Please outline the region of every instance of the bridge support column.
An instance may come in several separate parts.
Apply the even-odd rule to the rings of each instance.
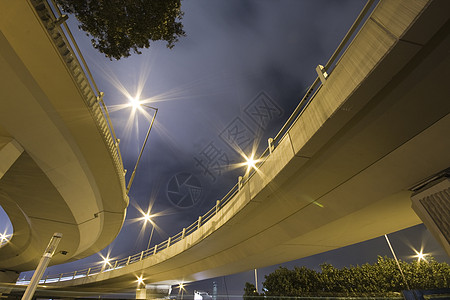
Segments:
[[[0,270],[0,282],[3,283],[15,283],[17,280],[19,276],[20,272],[18,272],[10,270]]]
[[[171,285],[160,285],[148,284],[144,286],[146,287],[136,289],[136,299],[163,299],[167,298],[168,295],[170,295],[172,289]]]
[[[0,283],[15,283],[19,276],[20,272],[13,271],[9,270],[0,270]],[[3,285],[0,289],[0,298],[8,298],[9,293],[12,291],[13,287],[8,285]]]
[[[443,247],[448,255],[450,256],[450,179],[446,173],[447,176],[442,177],[429,183],[414,193],[411,198],[412,202],[412,208],[423,222],[427,228],[433,235],[436,239]]]

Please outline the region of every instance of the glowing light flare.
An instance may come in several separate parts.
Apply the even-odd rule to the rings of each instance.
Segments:
[[[130,98],[129,99],[130,105],[133,109],[134,110],[139,109],[141,105],[141,102],[138,97],[132,97]]]
[[[102,261],[99,263],[103,265],[103,269],[104,268],[108,265],[112,267],[111,260],[112,262],[113,258],[110,258],[110,250],[109,250],[107,255],[105,256],[103,256],[100,252],[99,254],[102,260]]]
[[[3,242],[7,239],[6,235],[0,233],[0,241]]]
[[[180,294],[180,291],[186,291],[185,288],[186,285],[183,283],[179,283],[178,287],[179,291]]]
[[[246,174],[250,172],[251,169],[257,170],[256,164],[260,161],[259,159],[255,159],[254,156],[256,154],[252,153],[248,158],[246,155],[244,155],[245,161],[244,165],[247,166]]]
[[[103,260],[103,265],[106,265],[104,266],[108,265],[106,264],[111,265],[110,261],[112,260],[108,257],[105,257]]]
[[[153,220],[152,220],[155,215],[150,214],[150,212],[146,212],[148,213],[143,213],[143,215],[140,219],[144,221],[145,225],[148,222],[152,224],[153,224]]]
[[[417,254],[412,257],[416,257],[418,263],[422,260],[426,262],[428,262],[426,258],[425,257],[429,255],[427,253],[423,253],[423,249],[421,249],[420,252],[416,250],[414,250],[416,253]]]
[[[162,216],[166,216],[175,213],[170,209],[154,213],[151,212],[157,194],[159,190],[159,186],[157,186],[152,189],[152,194],[150,198],[150,202],[148,207],[145,211],[136,201],[131,202],[131,205],[135,207],[140,214],[140,216],[126,220],[127,224],[133,224],[138,223],[142,226],[138,235],[138,239],[144,239],[146,236],[146,231],[147,225],[151,224],[155,231],[159,234],[166,235],[166,233],[156,224],[155,219]]]
[[[11,235],[6,233],[6,229],[5,232],[1,233],[0,234],[0,246],[9,242]]]
[[[137,281],[136,279],[138,286],[146,284],[144,282],[143,275],[142,274],[141,276],[137,277]]]
[[[256,168],[255,164],[257,163],[257,160],[254,159],[254,154],[252,154],[250,158],[246,158],[246,164],[249,166],[247,167]]]
[[[136,139],[138,139],[139,133],[139,124],[140,116],[142,116],[147,122],[151,123],[154,117],[157,110],[153,107],[145,105],[153,102],[152,98],[145,99],[143,100],[137,95],[133,97],[127,93],[126,98],[128,100],[126,103],[122,104],[108,106],[109,112],[118,112],[124,110],[128,110],[129,114],[127,119],[122,118],[123,125],[122,126],[124,131],[123,135],[127,137],[136,136]],[[139,150],[139,148],[136,149]]]
[[[258,151],[258,147],[263,133],[258,131],[254,136],[253,144],[251,146],[251,149],[246,150],[246,152],[251,154],[247,155],[241,147],[237,143],[233,143],[229,144],[242,158],[241,162],[227,165],[227,169],[231,171],[232,170],[239,169],[246,166],[246,176],[253,168],[258,174],[262,174],[260,169],[256,165],[261,162],[268,157],[256,158],[256,152]],[[246,149],[250,145],[246,144]]]

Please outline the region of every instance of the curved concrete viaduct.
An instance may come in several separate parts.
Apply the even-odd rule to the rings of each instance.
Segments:
[[[116,237],[122,226],[128,202],[125,188],[123,167],[120,155],[97,100],[81,67],[54,26],[51,19],[42,18],[43,5],[35,7],[30,1],[0,1],[0,88],[1,92],[0,111],[0,203],[10,218],[14,228],[14,234],[10,242],[0,249],[0,270],[18,272],[34,269],[54,232],[63,232],[63,238],[51,264],[57,264],[81,258],[97,252],[105,247]]]
[[[424,180],[450,167],[450,114],[450,84],[450,44],[449,1],[397,1],[380,1],[380,2],[325,81],[303,112],[279,141],[273,152],[233,198],[195,231],[154,255],[147,253],[136,262],[103,272],[70,280],[45,284],[51,287],[84,289],[104,287],[108,290],[135,287],[137,276],[143,276],[145,283],[166,284],[194,281],[230,274],[296,259],[363,241],[417,224],[422,222],[411,208],[411,194]]]
[[[276,141],[276,147],[257,171],[225,205],[195,230],[156,254],[148,253],[136,262],[98,273],[69,280],[45,284],[55,288],[98,289],[102,287],[108,290],[136,287],[136,276],[143,276],[145,283],[173,284],[204,279],[280,263],[356,243],[417,224],[421,221],[411,208],[411,195],[429,178],[449,167],[450,89],[450,25],[449,20],[450,2],[445,0],[387,1],[382,0],[356,36],[307,106],[284,135]],[[72,259],[93,252],[98,245],[107,243],[119,230],[126,202],[123,179],[102,132],[92,118],[95,100],[80,101],[81,90],[54,42],[28,1],[17,1],[6,5],[4,1],[0,3],[2,86],[9,101],[2,100],[0,124],[5,152],[1,164],[9,165],[1,180],[1,204],[6,206],[15,226],[25,233],[15,235],[17,246],[22,235],[26,237],[19,258],[12,257],[13,249],[1,249],[12,259],[0,261],[2,269],[9,264],[26,270],[33,260],[32,245],[44,247],[46,242],[40,242],[32,230],[51,235],[56,224],[74,236],[74,242],[62,240],[60,249],[68,248]],[[47,201],[32,192],[45,186],[44,195],[59,203],[57,208],[63,212],[53,219],[41,209],[37,210],[32,201]],[[95,238],[86,234],[85,224],[98,233]],[[60,255],[55,257],[55,262],[63,261]],[[87,204],[87,212],[79,208]],[[56,68],[51,72],[46,72],[46,68]]]

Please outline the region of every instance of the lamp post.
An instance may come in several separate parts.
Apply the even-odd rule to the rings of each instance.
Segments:
[[[393,248],[387,235],[386,233],[385,235],[384,235],[388,245],[392,253],[397,265],[400,272],[403,280],[408,290],[410,289],[403,272],[398,260],[396,256]]]
[[[152,227],[152,228],[149,239],[146,250],[148,250],[150,247],[150,245],[152,238],[154,232],[155,226],[152,221],[152,217],[149,213],[149,212],[145,214],[144,215],[143,219],[145,220],[145,225],[147,222],[151,223]]]
[[[158,109],[153,107],[138,103],[138,104],[134,106],[143,106],[154,110],[155,112],[152,118],[152,120],[148,129],[143,145],[141,148],[138,158],[131,176],[129,182],[127,186],[127,191],[126,189],[127,194],[128,194],[135,176],[135,173],[141,158],[143,151],[145,147],[151,130],[155,120]]]
[[[153,224],[152,223],[152,228],[148,243],[147,247],[147,251],[149,249],[152,238],[154,231],[155,228]]]
[[[185,284],[181,283],[179,285],[179,294],[181,291],[181,300],[183,300],[184,290],[184,285]]]
[[[3,244],[9,243],[8,242],[10,237],[11,236],[5,233],[0,233],[0,247],[4,245]]]
[[[31,300],[37,287],[37,286],[49,263],[54,254],[57,247],[62,237],[62,233],[54,233],[41,259],[35,271],[25,292],[22,297],[22,300]]]
[[[109,257],[109,253],[108,256],[103,258],[102,265],[100,272],[100,273],[106,270],[106,269],[108,265],[111,266],[111,262],[110,264],[111,259]]]

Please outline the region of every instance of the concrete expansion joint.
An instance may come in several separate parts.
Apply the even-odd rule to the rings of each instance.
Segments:
[[[94,214],[94,217],[91,218],[78,223],[69,222],[61,221],[45,218],[40,217],[28,216],[30,219],[34,219],[52,222],[63,224],[71,225],[75,226],[79,226],[83,224],[98,218],[99,214],[104,213],[119,214],[122,212],[115,212],[103,210]]]
[[[95,219],[99,217],[99,215],[103,213],[103,214],[106,213],[119,214],[122,212],[114,212],[103,210],[96,212],[93,216],[95,217],[86,220],[77,224],[78,225],[80,225],[86,223]]]
[[[368,19],[374,22],[378,27],[380,27],[383,31],[394,39],[398,41],[399,41],[399,37],[396,36],[389,30],[380,22],[377,20],[372,16]]]
[[[104,213],[117,214],[122,214],[122,212],[117,212],[105,210],[101,210],[103,211],[99,211],[95,213],[94,212],[94,217],[86,220],[76,224],[79,225],[80,225],[95,219],[99,217],[99,215],[103,213],[104,215]]]
[[[410,44],[422,47],[425,45],[417,42],[407,40],[400,38],[399,41]]]
[[[14,270],[8,269],[2,269],[4,268],[0,269],[0,272],[12,272],[18,274],[22,273]]]
[[[72,225],[76,226],[80,224],[69,222],[60,221],[46,218],[36,217],[32,216],[28,216],[28,218],[33,219],[46,221],[58,223],[63,224]]]
[[[307,159],[311,159],[311,157],[302,155],[295,155],[295,157],[303,158]]]
[[[336,249],[337,248],[342,247],[342,245],[335,245],[317,244],[299,244],[291,243],[287,243],[282,245],[290,246],[294,246],[299,247],[297,246],[312,247],[324,247],[332,249]]]

